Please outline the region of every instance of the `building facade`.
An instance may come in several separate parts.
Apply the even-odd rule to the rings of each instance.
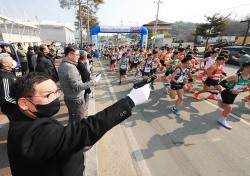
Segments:
[[[42,43],[50,43],[54,41],[60,42],[60,43],[64,44],[75,43],[75,38],[74,31],[73,27],[69,24],[60,22],[62,21],[51,21],[46,20],[39,23],[40,30],[41,28],[40,35]]]
[[[171,29],[172,29],[172,23],[168,23],[160,20],[158,20],[157,25],[157,34],[169,34],[168,30]],[[154,28],[155,24],[156,24],[156,20],[155,20],[153,21],[152,21],[148,23],[143,25],[143,26],[147,27],[147,28],[152,30],[153,32]]]
[[[0,41],[9,43],[13,43],[15,45],[20,42],[24,44],[25,45],[23,46],[27,48],[28,46],[39,45],[41,44],[40,33],[40,28],[37,26],[33,24],[28,20],[18,20],[14,19],[1,15],[0,16]]]

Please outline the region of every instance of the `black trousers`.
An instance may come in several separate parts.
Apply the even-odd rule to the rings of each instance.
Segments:
[[[22,76],[27,72],[28,65],[27,64],[29,63],[25,62],[21,62],[21,66]]]

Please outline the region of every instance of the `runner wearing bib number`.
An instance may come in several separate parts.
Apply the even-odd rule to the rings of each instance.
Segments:
[[[121,85],[121,80],[122,78],[126,79],[127,78],[126,75],[128,64],[128,59],[126,57],[126,53],[123,53],[121,58],[119,66],[120,72],[120,76],[119,80],[120,78],[119,85]]]
[[[220,94],[222,91],[222,89],[220,85],[219,86],[219,82],[224,76],[222,74],[223,70],[222,68],[225,63],[226,59],[224,56],[218,56],[215,64],[208,68],[207,73],[208,78],[205,81],[202,90],[198,91],[199,92],[194,93],[194,98],[198,100],[200,99],[199,96],[199,94],[207,92],[210,88],[212,85]],[[218,100],[218,98],[213,94],[212,94],[208,97],[214,100]]]
[[[118,55],[114,50],[113,48],[110,56],[110,70],[111,72],[115,70],[116,63],[117,61]]]
[[[222,91],[221,95],[222,99],[222,109],[223,109],[222,113],[222,117],[219,118],[219,123],[224,127],[228,129],[229,129],[233,128],[227,123],[226,119],[231,112],[232,112],[232,108],[231,104],[233,104],[235,99],[239,93],[249,91],[250,89],[250,62],[245,62],[242,66],[243,70],[242,72],[234,76],[231,76],[220,82],[220,85],[225,88],[227,88]]]
[[[169,94],[171,99],[175,99],[177,94],[178,97],[175,103],[175,108],[174,106],[171,110],[178,115],[180,115],[180,112],[178,108],[182,102],[183,100],[183,96],[184,92],[183,90],[184,80],[188,74],[189,70],[189,67],[191,63],[190,60],[190,58],[183,58],[181,62],[181,66],[175,69],[175,70],[171,76],[171,83],[170,81],[171,86],[169,90]]]
[[[152,59],[153,58],[152,54],[149,54],[147,60],[146,60],[144,65],[143,63],[142,72],[142,76],[145,77],[146,76],[147,77],[152,75],[152,68],[153,64]]]

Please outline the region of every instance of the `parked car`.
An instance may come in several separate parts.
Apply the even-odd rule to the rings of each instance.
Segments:
[[[10,52],[12,57],[17,63],[16,71],[17,70],[21,68],[20,62],[18,56],[16,52],[16,50],[12,44],[10,43],[0,42],[0,52],[1,54],[2,50],[1,46],[4,45],[8,46],[9,50],[9,52]]]
[[[223,48],[225,48],[225,49],[230,51],[229,58],[226,62],[226,63],[235,65],[239,65],[239,63],[233,59],[232,60],[232,56],[238,57],[238,52],[242,50],[244,50],[249,56],[250,54],[250,47],[246,46],[228,46]]]

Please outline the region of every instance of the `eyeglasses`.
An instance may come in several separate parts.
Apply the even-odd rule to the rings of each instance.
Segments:
[[[80,54],[71,53],[71,54],[76,56],[80,56]]]
[[[40,97],[47,98],[48,102],[50,102],[54,100],[59,97],[61,93],[61,89],[58,89],[54,92],[48,93],[47,95],[39,96],[25,96],[28,97]]]

